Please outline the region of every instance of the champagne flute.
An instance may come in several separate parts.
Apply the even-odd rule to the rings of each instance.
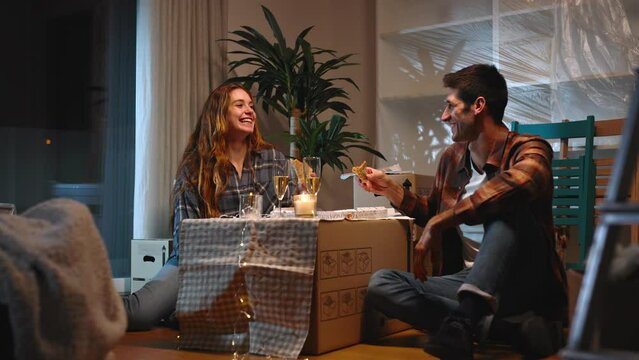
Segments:
[[[275,191],[278,201],[279,217],[282,217],[281,202],[285,195],[287,191],[289,182],[289,161],[285,161],[281,163],[281,166],[276,166],[274,175],[273,180]]]
[[[304,175],[306,186],[307,191],[311,194],[316,196],[320,189],[321,181],[320,183],[321,175],[321,159],[318,157],[304,157],[303,160]]]

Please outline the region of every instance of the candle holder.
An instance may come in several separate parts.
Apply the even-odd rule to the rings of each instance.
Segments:
[[[293,199],[293,203],[295,212],[295,216],[300,217],[315,217],[316,215],[317,196],[313,194],[303,193],[302,194],[294,195]]]

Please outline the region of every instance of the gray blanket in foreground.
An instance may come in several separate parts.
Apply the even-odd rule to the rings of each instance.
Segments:
[[[0,215],[0,302],[8,306],[10,320],[14,343],[14,354],[16,359],[104,359],[124,333],[126,326],[126,319],[121,300],[112,285],[111,274],[105,248],[88,208],[76,201],[65,199],[54,199],[34,206],[20,216],[10,215]]]

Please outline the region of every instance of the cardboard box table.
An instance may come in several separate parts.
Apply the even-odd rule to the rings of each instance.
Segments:
[[[363,301],[370,276],[379,269],[388,268],[410,271],[412,224],[411,220],[390,220],[377,220],[320,222],[318,232],[317,253],[309,334],[303,349],[303,353],[318,354],[359,343],[361,335]],[[409,328],[409,326],[397,320],[390,320],[376,313],[375,316],[381,316],[369,323],[380,328],[366,330],[377,335],[382,336]]]
[[[182,223],[180,269],[180,293],[178,297],[177,313],[181,326],[181,346],[228,352],[230,342],[250,344],[251,352],[284,357],[296,357],[304,344],[302,352],[317,354],[360,343],[363,302],[369,278],[377,270],[383,268],[410,270],[412,230],[412,219],[349,220],[336,221],[264,219],[248,221],[241,219],[212,219],[186,220]],[[250,323],[242,325],[248,339],[237,336],[236,329],[230,325],[242,310],[233,300],[246,298],[253,306]],[[381,321],[373,321],[379,329],[368,329],[373,333],[382,335],[406,329],[408,325],[395,321]],[[231,238],[250,233],[245,251],[239,251]],[[285,287],[297,291],[293,299],[286,295],[282,279],[291,277],[296,286]],[[310,267],[305,276],[304,266],[290,266],[299,258],[305,258]],[[309,287],[300,294],[300,275],[309,281]],[[283,263],[272,257],[278,253],[285,258],[290,248],[292,256]],[[231,269],[238,261],[238,253],[240,263],[246,261],[252,264],[243,270],[239,267]],[[278,352],[280,348],[288,346],[292,342],[297,342],[300,348]],[[285,242],[284,247],[268,244],[276,241]],[[256,256],[267,258],[269,266],[258,266],[265,263]],[[238,289],[238,284],[245,288],[246,296]],[[305,254],[304,248],[312,249],[313,253]],[[277,341],[283,342],[283,346],[272,345]],[[225,327],[227,332],[223,334],[220,329]],[[212,246],[219,248],[207,252]]]

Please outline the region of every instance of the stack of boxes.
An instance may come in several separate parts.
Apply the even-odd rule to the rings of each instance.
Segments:
[[[131,242],[131,291],[132,293],[138,290],[159,272],[168,259],[170,252],[171,239],[147,239],[143,240],[133,239]]]

